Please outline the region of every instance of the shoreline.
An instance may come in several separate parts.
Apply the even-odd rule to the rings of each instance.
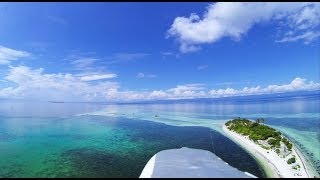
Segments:
[[[301,170],[302,176],[294,176],[296,175],[290,173],[291,169],[285,168],[288,166],[286,160],[282,158],[281,158],[274,152],[270,150],[269,151],[264,149],[257,144],[250,140],[246,137],[238,134],[238,133],[231,131],[227,129],[226,125],[223,125],[222,129],[229,138],[242,147],[250,154],[251,154],[261,167],[268,178],[284,178],[288,177],[303,178],[303,177],[308,178],[312,178],[313,176],[308,171],[310,168],[306,165],[306,161],[305,159],[299,150],[294,147],[292,151],[292,154],[296,155],[297,162],[302,165],[301,166]]]
[[[306,157],[305,157],[301,151],[300,152],[299,147],[295,146],[293,147],[296,152],[298,156],[301,160],[303,163],[304,168],[305,168],[310,178],[319,178],[319,174],[316,172],[315,168],[311,165],[309,161],[311,161]]]

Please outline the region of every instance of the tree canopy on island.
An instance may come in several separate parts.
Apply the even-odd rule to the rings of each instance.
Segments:
[[[275,129],[260,123],[262,123],[266,121],[262,118],[257,119],[255,122],[251,121],[247,119],[238,117],[238,118],[232,120],[227,122],[225,125],[226,125],[228,129],[236,132],[242,135],[247,136],[252,140],[255,141],[262,140],[266,140],[268,139],[267,143],[272,147],[277,147],[279,149],[280,145],[281,140],[287,147],[290,151],[292,148],[292,144],[286,138],[282,138],[281,133],[276,130]]]

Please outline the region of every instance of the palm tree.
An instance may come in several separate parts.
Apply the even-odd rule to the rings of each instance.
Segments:
[[[259,125],[260,121],[260,118],[258,118],[257,120],[256,118],[256,123],[258,123]]]

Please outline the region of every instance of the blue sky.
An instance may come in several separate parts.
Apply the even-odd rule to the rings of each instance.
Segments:
[[[205,97],[216,97],[287,92],[298,90],[320,90],[319,78],[320,40],[320,3],[149,3],[123,3],[0,3],[0,97],[47,100],[86,101],[112,101],[158,99],[171,99]]]

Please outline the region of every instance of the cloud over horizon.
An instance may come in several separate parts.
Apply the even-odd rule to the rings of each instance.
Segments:
[[[92,101],[118,102],[151,100],[184,99],[201,98],[214,98],[236,96],[241,96],[265,94],[280,93],[299,91],[303,91],[320,90],[320,83],[309,81],[303,78],[297,77],[288,84],[276,85],[270,85],[266,87],[262,87],[258,86],[254,87],[245,87],[242,89],[234,89],[229,87],[224,89],[208,89],[205,84],[198,83],[178,85],[175,87],[164,90],[142,91],[121,91],[121,87],[117,82],[107,81],[100,81],[93,83],[90,81],[113,78],[114,75],[107,74],[87,76],[81,77],[76,74],[62,73],[49,74],[45,73],[43,68],[33,69],[26,66],[10,66],[9,73],[5,76],[4,80],[16,85],[0,89],[0,97],[9,98],[14,98],[42,100],[85,101],[83,102]]]
[[[118,83],[109,81],[105,81],[92,84],[92,83],[85,81],[79,77],[75,75],[67,73],[46,74],[43,68],[33,69],[29,67],[25,66],[17,66],[15,67],[11,66],[7,75],[4,79],[16,85],[15,87],[11,86],[1,89],[0,90],[0,97],[11,98],[31,99],[36,100],[45,100],[80,101],[96,101],[100,99],[105,99],[106,95],[108,92],[118,88]],[[92,76],[84,79],[90,81],[99,79],[99,77]]]

